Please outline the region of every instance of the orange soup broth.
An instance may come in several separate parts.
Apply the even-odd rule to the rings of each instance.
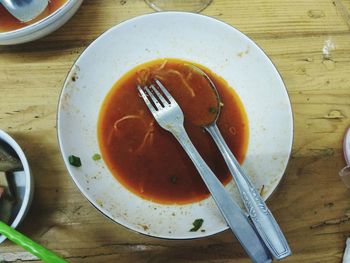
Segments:
[[[162,204],[184,204],[199,201],[209,197],[209,192],[190,159],[172,134],[160,127],[139,95],[136,88],[138,84],[149,84],[152,77],[162,78],[162,82],[182,108],[185,118],[185,128],[197,150],[222,183],[226,184],[231,180],[231,176],[221,155],[211,137],[198,125],[192,113],[196,107],[200,107],[199,103],[203,103],[203,92],[196,95],[190,103],[184,99],[190,95],[188,88],[181,84],[181,78],[169,76],[179,74],[173,74],[154,76],[143,76],[148,74],[146,69],[162,68],[162,71],[185,68],[184,64],[189,63],[178,59],[169,59],[165,60],[158,60],[143,64],[131,70],[116,82],[106,97],[100,111],[98,126],[98,139],[103,159],[117,180],[133,193],[145,199]],[[238,96],[223,79],[204,67],[197,65],[208,74],[215,84],[220,95],[223,106],[218,121],[218,126],[226,142],[240,163],[244,160],[248,141],[248,121],[242,104]]]
[[[21,22],[14,17],[0,4],[0,32],[6,32],[16,30],[27,26],[35,23],[43,19],[53,13],[66,3],[69,0],[50,0],[48,6],[44,11],[44,12],[37,17],[31,21],[25,23]]]

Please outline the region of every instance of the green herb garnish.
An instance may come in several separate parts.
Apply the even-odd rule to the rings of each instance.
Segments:
[[[177,180],[177,177],[176,176],[172,176],[171,179],[171,183],[176,184]]]
[[[71,154],[68,158],[69,162],[72,166],[79,167],[81,166],[81,161],[79,157],[72,155]]]
[[[190,228],[190,232],[196,232],[202,225],[204,221],[203,219],[197,219],[192,223],[194,227],[191,229]]]
[[[97,153],[95,153],[92,157],[93,160],[96,161],[101,159],[101,155]]]
[[[209,110],[210,113],[215,114],[218,112],[217,108],[215,107],[210,107]]]

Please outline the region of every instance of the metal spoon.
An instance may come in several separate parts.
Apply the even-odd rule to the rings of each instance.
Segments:
[[[251,182],[231,151],[227,145],[218,128],[216,123],[220,113],[221,103],[220,97],[215,85],[206,73],[202,70],[194,65],[190,65],[196,72],[205,77],[216,94],[218,101],[218,108],[215,118],[212,123],[203,126],[207,132],[211,135],[220,150],[231,173],[235,181],[241,197],[251,219],[262,239],[272,254],[277,259],[281,259],[291,255],[291,251],[287,242],[279,226],[268,208],[258,192]]]
[[[0,2],[8,11],[11,14],[16,18],[22,22],[27,22],[33,19],[42,13],[46,8],[48,4],[48,0],[0,0]]]

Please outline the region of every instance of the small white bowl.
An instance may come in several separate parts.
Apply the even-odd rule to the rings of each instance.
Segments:
[[[11,223],[11,227],[15,228],[21,223],[28,211],[31,204],[34,191],[34,184],[29,165],[26,157],[24,153],[21,148],[13,138],[4,131],[0,130],[0,144],[8,145],[10,147],[15,151],[23,166],[23,171],[18,171],[13,173],[16,191],[18,204],[15,208],[17,213],[14,219]],[[0,243],[6,240],[6,236],[0,235]]]
[[[56,30],[68,21],[76,12],[79,8],[83,1],[84,0],[68,0],[64,5],[50,15],[39,21],[35,23],[19,29],[11,31],[5,32],[0,33],[0,45],[10,45],[23,43],[32,41],[43,37],[51,33]]]

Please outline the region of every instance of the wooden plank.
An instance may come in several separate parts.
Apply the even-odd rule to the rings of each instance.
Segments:
[[[293,107],[295,130],[293,153],[284,179],[268,203],[285,233],[293,251],[293,255],[284,262],[340,262],[346,239],[350,232],[350,207],[349,203],[350,193],[339,179],[338,172],[345,164],[342,155],[342,135],[349,124],[350,108],[350,35],[349,0],[304,0],[290,1],[255,0],[249,1],[216,0],[202,13],[225,21],[245,33],[261,46],[277,67],[286,84]],[[137,234],[107,220],[82,196],[70,178],[64,166],[56,138],[56,109],[60,91],[67,73],[76,58],[93,40],[110,27],[130,18],[153,11],[141,0],[112,1],[86,0],[76,15],[64,26],[49,36],[35,42],[17,46],[0,47],[0,127],[15,137],[23,147],[28,156],[35,178],[35,194],[32,208],[19,230],[73,262],[250,262],[229,230],[201,240],[179,241],[160,240]],[[40,262],[23,250],[7,241],[0,245],[0,260],[23,262]]]

